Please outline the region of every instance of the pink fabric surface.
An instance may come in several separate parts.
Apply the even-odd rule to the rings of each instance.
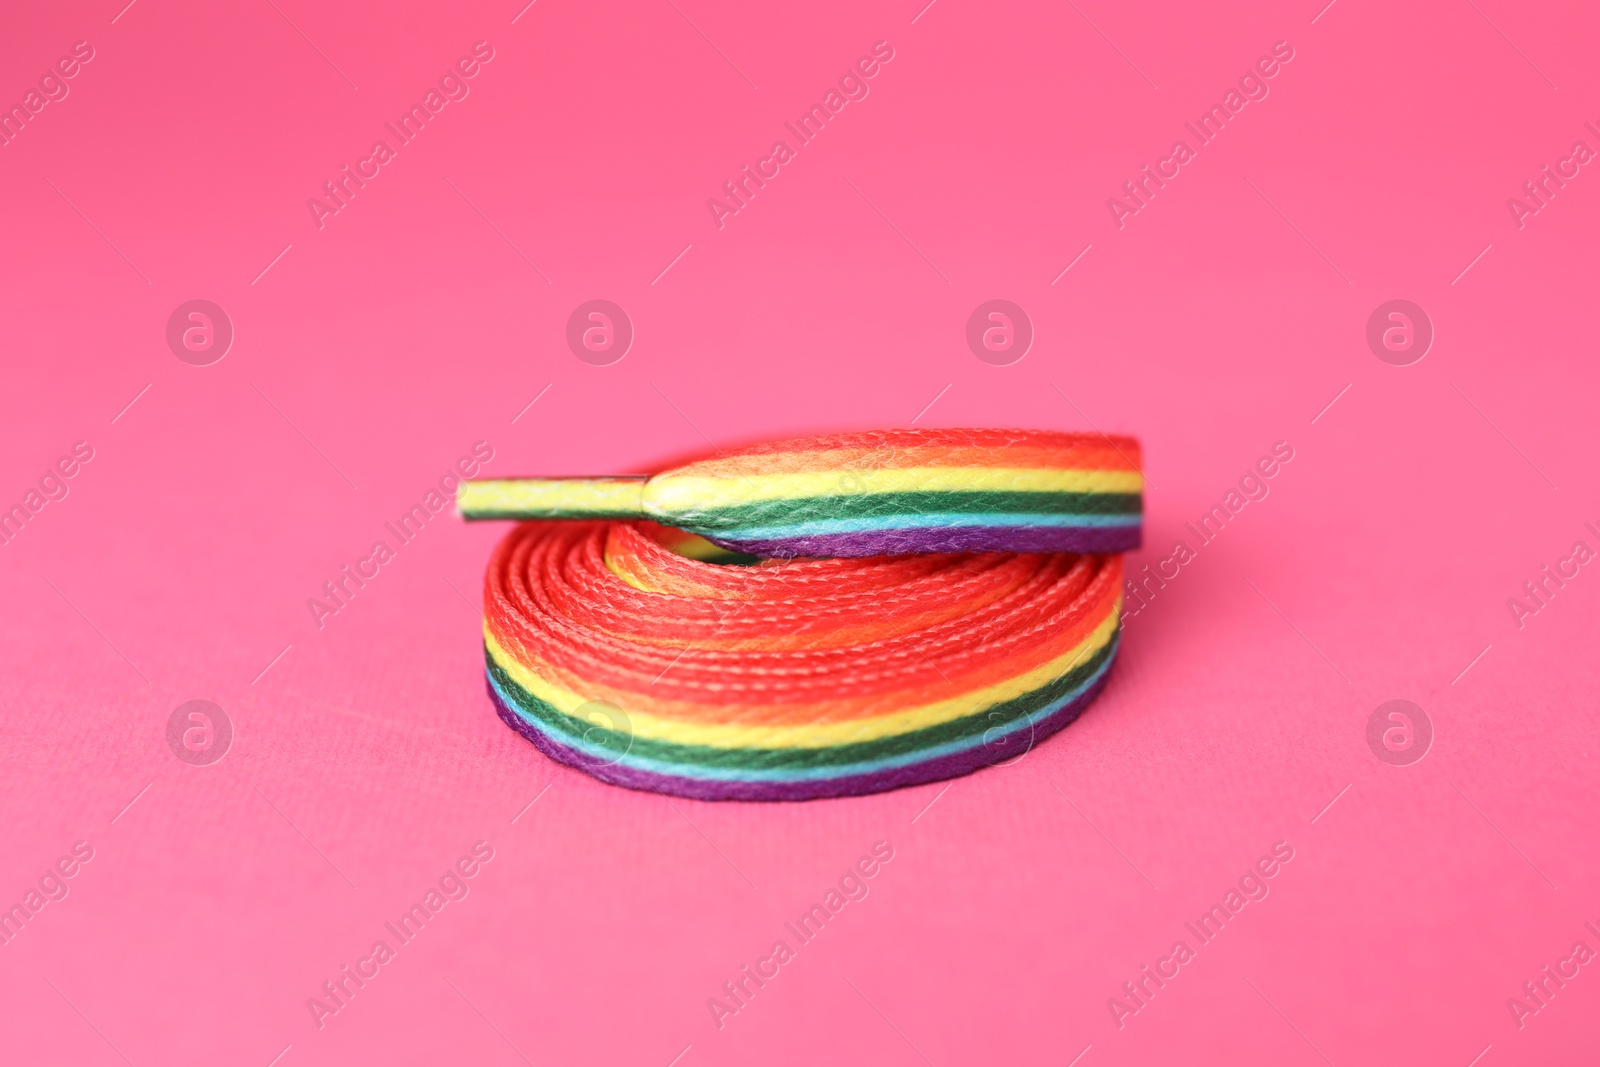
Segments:
[[[1600,177],[1572,148],[1600,149],[1595,10],[1577,3],[1129,5],[574,3],[416,5],[112,3],[14,6],[0,49],[0,99],[17,103],[82,40],[94,51],[0,150],[6,228],[0,506],[18,504],[80,440],[94,453],[0,552],[0,904],[23,901],[63,856],[73,873],[0,950],[6,1062],[98,1064],[788,1064],[1573,1064],[1600,1042],[1600,974],[1571,955],[1577,941],[1599,951],[1600,866],[1593,829],[1600,573],[1585,563],[1533,614],[1507,605],[1582,540],[1600,550],[1593,279]],[[483,690],[476,596],[498,527],[435,517],[406,545],[386,530],[481,441],[490,475],[624,473],[716,443],[913,423],[1134,432],[1148,457],[1147,541],[1129,566],[1166,564],[1167,582],[1130,623],[1112,684],[1082,719],[1014,765],[884,796],[791,805],[704,804],[615,789],[551,763],[498,722]],[[482,40],[494,55],[335,215],[306,206]],[[1424,308],[1435,336],[1420,362],[1393,366],[1367,345],[1368,317],[1393,298]],[[235,335],[221,361],[193,366],[167,346],[168,317],[196,298],[223,308]],[[234,736],[221,761],[190,766],[168,746],[168,718],[191,699],[222,707]],[[1391,765],[1366,740],[1374,709],[1400,698],[1423,708],[1434,737],[1420,763]],[[568,349],[568,316],[594,298],[626,310],[632,347],[608,366]],[[994,298],[1026,311],[1032,347],[1014,363],[968,348],[968,316]],[[879,841],[894,854],[810,943],[787,930]],[[1280,441],[1294,457],[1203,547],[1189,528]],[[1187,929],[1281,841],[1294,857],[1205,945]],[[894,53],[809,144],[786,130],[882,40]],[[1282,41],[1293,53],[1204,148],[1188,129]],[[410,943],[387,930],[482,841],[493,851]],[[318,621],[306,603],[383,538],[395,553],[346,605]],[[794,153],[736,214],[706,206],[781,138]],[[782,939],[793,953],[735,1015],[707,1007]],[[335,1015],[307,1007],[347,965],[378,968]],[[1177,170],[1134,214],[1122,188],[1147,166]],[[1148,966],[1178,970],[1140,1007],[1123,989]]]

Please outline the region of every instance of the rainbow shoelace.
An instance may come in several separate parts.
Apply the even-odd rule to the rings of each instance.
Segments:
[[[550,756],[617,785],[706,799],[792,800],[868,793],[951,777],[1016,759],[1076,717],[1105,684],[1120,639],[1121,552],[1139,545],[1142,485],[1137,441],[1127,438],[1030,431],[922,430],[846,434],[767,444],[718,454],[646,477],[488,480],[462,484],[457,507],[467,519],[525,519],[497,547],[486,574],[484,635],[489,691],[502,718]]]

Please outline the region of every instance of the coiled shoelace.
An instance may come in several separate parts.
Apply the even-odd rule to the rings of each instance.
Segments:
[[[1016,759],[1077,716],[1105,683],[1120,635],[1121,551],[1138,546],[1142,483],[1135,440],[1027,431],[932,430],[847,434],[762,445],[721,454],[645,478],[495,480],[464,483],[457,496],[463,517],[556,520],[519,523],[497,547],[486,574],[484,635],[489,691],[501,717],[548,755],[615,784],[703,799],[792,800],[867,793],[946,778]]]

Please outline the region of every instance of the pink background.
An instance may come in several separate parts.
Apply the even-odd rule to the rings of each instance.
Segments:
[[[1244,4],[801,4],[471,2],[401,10],[287,1],[14,5],[0,49],[0,99],[15,100],[80,39],[96,56],[0,155],[6,229],[0,503],[9,508],[79,439],[96,455],[0,554],[1,904],[18,899],[78,839],[96,855],[0,954],[6,1060],[87,1064],[484,1064],[1015,1063],[1550,1064],[1600,1047],[1600,974],[1590,965],[1519,1031],[1505,1001],[1600,922],[1600,858],[1593,831],[1600,575],[1588,566],[1519,631],[1505,601],[1600,521],[1593,288],[1600,180],[1589,165],[1519,231],[1505,202],[1600,122],[1594,9],[1578,3]],[[625,472],[714,442],[912,423],[1097,429],[1140,434],[1148,457],[1147,548],[1132,563],[1155,562],[1273,441],[1291,442],[1295,460],[1132,622],[1113,684],[1084,718],[1015,765],[901,793],[786,806],[694,803],[610,788],[549,762],[498,722],[482,689],[476,583],[502,526],[438,519],[321,631],[305,603],[479,439],[496,449],[488,474]],[[896,53],[857,101],[720,232],[704,204],[879,39]],[[470,888],[320,1031],[305,1004],[478,839],[496,850]],[[822,935],[719,1031],[705,1004],[877,840],[896,856]],[[426,130],[319,231],[305,204],[478,39],[496,55]],[[1119,231],[1105,203],[1281,39],[1295,50],[1269,89]],[[1296,858],[1122,1030],[1105,1004],[1277,840]],[[614,366],[581,363],[562,340],[570,311],[597,296],[625,307],[638,339]],[[1364,739],[1371,711],[1397,697],[1422,705],[1437,733],[1427,758],[1407,768],[1380,763]],[[1017,301],[1038,332],[1020,363],[991,367],[965,347],[966,316],[991,297]],[[1386,366],[1363,340],[1368,315],[1392,297],[1420,303],[1438,334],[1421,363]],[[167,716],[197,697],[223,706],[238,734],[221,763],[189,767],[166,746]],[[191,367],[166,348],[167,316],[194,297],[222,305],[237,337],[220,363]]]

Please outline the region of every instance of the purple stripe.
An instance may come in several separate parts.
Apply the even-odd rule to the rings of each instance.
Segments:
[[[552,759],[574,766],[605,782],[639,790],[676,795],[700,800],[789,801],[868,794],[960,776],[996,763],[1017,758],[982,746],[919,763],[878,772],[831,779],[734,781],[665,775],[607,762],[574,750],[545,734],[505,704],[490,683],[487,689],[501,719]],[[1111,663],[1098,679],[1078,697],[1036,724],[1029,748],[1071,723],[1105,686]]]
[[[1141,543],[1141,527],[989,527],[938,527],[918,529],[892,529],[757,540],[731,540],[705,534],[713,543],[739,552],[766,557],[858,557],[942,552],[1119,553],[1139,548]]]

